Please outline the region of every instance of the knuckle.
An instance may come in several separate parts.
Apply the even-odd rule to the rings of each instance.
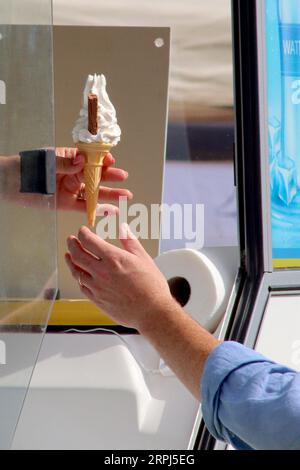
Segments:
[[[70,235],[67,239],[67,243],[70,247],[71,246],[73,241],[73,237],[71,236]]]
[[[110,264],[111,262],[112,269],[116,271],[119,270],[122,264],[122,262],[121,255],[117,254],[119,255],[112,255],[110,259]]]
[[[125,271],[127,262],[127,258],[126,253],[117,253],[119,254],[115,255],[111,258],[111,262],[112,270],[115,274],[118,273]]]
[[[71,242],[70,250],[72,254],[73,258],[75,256],[77,259],[80,256],[81,252],[81,251],[78,246],[76,242],[73,239]]]
[[[89,236],[88,238],[88,232],[86,227],[85,226],[81,226],[80,230],[79,228],[78,236],[81,241],[85,241],[88,240]]]
[[[93,290],[94,295],[97,300],[100,301],[101,301],[103,296],[103,292],[101,288],[97,287],[94,287]]]
[[[90,286],[90,288],[94,288],[95,285],[93,277],[89,274],[87,272],[84,277],[84,282],[85,280],[86,284]]]
[[[78,273],[76,269],[74,268],[73,267],[71,271],[72,277],[76,280],[78,280]]]
[[[126,252],[121,251],[121,253],[119,253],[118,260],[118,265],[120,269],[124,267],[126,264],[128,260],[128,256]]]

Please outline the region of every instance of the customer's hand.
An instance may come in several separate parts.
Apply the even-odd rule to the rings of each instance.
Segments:
[[[56,148],[57,193],[57,206],[59,210],[86,211],[86,202],[80,198],[80,194],[84,192],[84,186],[83,170],[85,159],[83,155],[75,148]],[[113,168],[115,161],[112,155],[108,154],[105,158],[102,174],[102,181],[109,182],[122,182],[126,180],[128,176],[127,172],[118,168]],[[122,197],[132,198],[132,193],[126,189],[104,187],[100,187],[99,194],[100,201],[117,200]],[[98,205],[97,211],[99,215],[106,213],[110,214],[118,212],[118,208],[114,205],[102,203]]]
[[[176,302],[171,295],[168,284],[150,256],[146,252],[140,243],[129,230],[128,226],[124,223],[121,227],[120,238],[124,250],[112,245],[98,237],[85,226],[80,229],[77,237],[70,236],[67,242],[69,251],[66,255],[66,260],[73,276],[80,284],[83,294],[112,317],[117,323],[143,331],[145,325],[155,319],[155,315],[160,315],[166,305],[175,307]]]
[[[77,237],[73,236],[69,237],[68,244],[69,251],[66,255],[66,261],[74,277],[81,285],[81,290],[89,299],[106,312],[118,323],[138,330],[154,347],[178,377],[194,395],[196,399],[200,399],[200,387],[201,379],[208,356],[219,343],[215,338],[191,318],[172,297],[167,282],[151,258],[131,233],[125,223],[121,228],[120,237],[124,250],[116,247],[101,239],[85,227],[81,228]]]

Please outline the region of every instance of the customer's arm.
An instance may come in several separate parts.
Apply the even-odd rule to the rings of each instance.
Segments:
[[[102,240],[87,228],[83,226],[77,237],[69,237],[68,242],[69,251],[66,255],[66,260],[75,278],[83,284],[82,290],[84,294],[120,324],[135,328],[144,334],[162,356],[171,368],[198,400],[200,395],[200,381],[206,359],[211,351],[218,343],[216,339],[189,317],[172,297],[167,282],[151,258],[136,239],[129,233],[124,233],[121,239],[126,250],[122,250]]]
[[[157,319],[151,315],[141,323],[139,330],[150,342],[177,376],[197,399],[198,401],[201,396],[201,390],[200,386],[205,364],[211,351],[220,343],[210,334],[197,323],[188,315],[183,310],[175,301],[161,305],[156,314]]]
[[[82,292],[92,301],[119,323],[139,330],[151,342],[178,377],[194,395],[198,400],[202,392],[202,408],[205,420],[211,432],[218,438],[233,443],[237,448],[272,449],[300,449],[300,374],[284,367],[273,363],[257,353],[236,343],[226,342],[221,344],[188,316],[172,298],[166,281],[151,259],[139,243],[128,230],[127,226],[123,226],[121,241],[125,250],[120,249],[102,240],[85,227],[80,230],[77,237],[71,236],[68,240],[69,251],[66,255],[66,260],[75,279],[80,280]]]
[[[208,359],[202,380],[203,400],[202,409],[206,423],[211,432],[219,439],[231,442],[237,449],[276,450],[300,450],[300,374],[284,366],[274,363],[258,353],[235,342],[225,342],[214,350]]]

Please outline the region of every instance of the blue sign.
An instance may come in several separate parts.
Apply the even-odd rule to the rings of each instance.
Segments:
[[[271,194],[273,261],[274,267],[282,268],[300,266],[300,0],[266,0],[267,65],[268,83],[268,107],[269,151]]]

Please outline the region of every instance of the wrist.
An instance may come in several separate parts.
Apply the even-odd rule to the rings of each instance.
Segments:
[[[154,336],[156,336],[158,331],[165,330],[175,323],[187,316],[187,315],[179,304],[171,296],[163,301],[161,301],[158,307],[154,309],[142,318],[138,324],[138,331],[144,336],[149,339]]]

